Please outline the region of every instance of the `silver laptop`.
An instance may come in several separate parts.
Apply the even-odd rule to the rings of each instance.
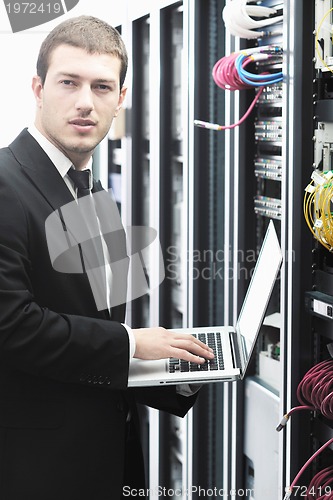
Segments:
[[[177,331],[194,335],[212,347],[215,352],[215,359],[201,365],[185,362],[175,359],[168,359],[152,361],[133,359],[130,366],[128,387],[153,386],[159,386],[165,384],[200,383],[206,383],[222,381],[232,381],[242,379],[245,375],[263,320],[282,261],[282,253],[273,222],[270,221],[257,261],[237,322],[235,326],[206,327],[182,329],[177,329]]]

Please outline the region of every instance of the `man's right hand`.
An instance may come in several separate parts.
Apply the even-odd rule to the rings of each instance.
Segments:
[[[208,359],[214,359],[212,349],[191,335],[168,330],[160,327],[154,328],[132,329],[135,338],[136,346],[134,357],[139,359],[152,360],[171,358],[175,358],[200,364],[204,363]]]

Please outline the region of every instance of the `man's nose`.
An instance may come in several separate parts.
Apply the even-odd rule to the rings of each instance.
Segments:
[[[76,104],[76,108],[81,111],[87,112],[91,112],[94,107],[93,97],[93,93],[91,88],[89,87],[91,86],[83,86],[78,90]]]

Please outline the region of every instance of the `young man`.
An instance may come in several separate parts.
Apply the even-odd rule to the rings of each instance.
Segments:
[[[36,122],[19,135],[10,146],[0,151],[0,476],[0,498],[8,500],[115,500],[122,497],[123,487],[144,488],[142,460],[138,436],[136,402],[141,402],[183,416],[193,404],[196,396],[182,395],[182,388],[151,389],[131,391],[127,389],[128,370],[131,358],[156,359],[175,357],[200,363],[213,356],[206,346],[188,336],[169,332],[161,328],[132,330],[124,324],[125,304],[99,310],[86,272],[59,272],[52,265],[44,225],[49,216],[76,199],[79,193],[68,172],[90,169],[94,150],[107,133],[125,98],[126,89],[123,85],[127,66],[126,50],[117,31],[102,21],[87,15],[63,22],[51,32],[42,44],[32,85],[36,101]],[[123,255],[127,255],[122,231],[117,232],[117,244]],[[91,182],[93,192],[99,189],[98,184]]]

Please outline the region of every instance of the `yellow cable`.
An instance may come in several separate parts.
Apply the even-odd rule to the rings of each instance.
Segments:
[[[333,195],[333,185],[329,176],[325,173],[320,174],[326,180],[325,184],[320,184],[314,185],[314,180],[312,179],[305,192],[303,203],[303,210],[305,219],[308,226],[313,235],[324,247],[330,251],[333,251],[333,217],[331,211],[331,207]]]
[[[315,42],[316,51],[318,55],[320,60],[325,67],[330,71],[333,73],[333,71],[326,63],[322,58],[320,52],[318,48],[319,44],[319,38],[318,40],[319,33],[321,29],[322,25],[326,18],[333,10],[333,8],[331,8],[323,17],[320,22],[316,31]]]

